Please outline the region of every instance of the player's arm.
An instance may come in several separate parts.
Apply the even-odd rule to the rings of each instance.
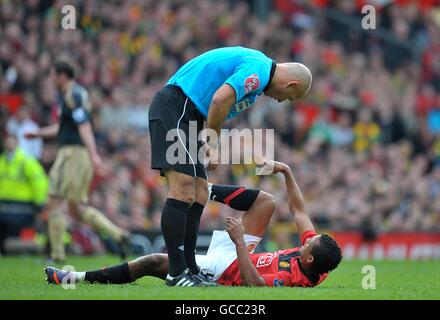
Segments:
[[[78,128],[80,135],[82,141],[86,147],[92,159],[98,155],[96,144],[91,124],[90,122],[85,122],[80,124],[79,124]]]
[[[24,137],[28,139],[39,138],[51,138],[56,137],[59,131],[59,124],[58,122],[49,126],[41,128],[35,131],[27,132],[25,133]]]
[[[307,231],[311,231],[315,232],[314,227],[309,217],[306,212],[305,203],[302,193],[296,181],[290,168],[286,164],[279,162],[273,161],[272,166],[273,164],[273,173],[282,173],[284,176],[288,199],[289,209],[293,217],[299,233],[302,234]]]
[[[78,129],[81,139],[88,151],[92,160],[95,170],[101,175],[105,176],[107,172],[104,163],[98,153],[89,114],[86,110],[85,105],[88,104],[87,95],[85,91],[80,91],[73,93],[73,99],[75,104],[72,113],[72,117],[75,123],[78,127]]]
[[[86,98],[86,93],[80,91],[72,94],[75,105],[72,111],[72,116],[74,123],[78,126],[78,130],[82,141],[86,147],[92,159],[95,157],[99,157],[97,151],[96,144],[92,128],[90,121],[90,116],[85,107],[87,96]]]
[[[95,169],[100,175],[104,176],[107,174],[107,170],[105,166],[103,161],[99,155],[97,151],[96,144],[91,124],[90,122],[84,122],[78,126],[79,131],[81,138],[89,153],[93,163]]]
[[[236,247],[237,256],[238,264],[242,281],[245,286],[266,286],[266,281],[260,275],[253,264],[250,258],[244,239],[244,230],[242,225],[238,219],[232,217],[228,217],[226,224],[226,229],[231,239],[234,243]]]

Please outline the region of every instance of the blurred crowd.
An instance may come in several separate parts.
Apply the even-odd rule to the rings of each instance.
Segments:
[[[251,1],[201,0],[184,1],[176,0],[79,1],[27,0],[20,1],[0,0],[0,121],[4,129],[15,130],[25,120],[28,126],[45,126],[56,120],[55,90],[49,74],[54,59],[66,56],[76,62],[79,82],[88,88],[94,112],[94,123],[99,151],[113,168],[111,176],[95,178],[91,202],[106,213],[112,221],[124,228],[139,229],[160,227],[160,213],[166,197],[163,178],[150,169],[150,157],[147,112],[152,96],[184,62],[205,51],[216,47],[240,45],[259,49],[277,61],[300,61],[311,68],[314,80],[310,94],[303,101],[279,104],[262,96],[251,109],[227,124],[227,128],[275,128],[275,159],[289,163],[304,193],[312,220],[321,228],[334,230],[359,229],[368,232],[407,230],[438,230],[440,219],[440,9],[436,1],[428,1],[429,6],[420,6],[417,1],[400,1],[378,7],[377,31],[356,29],[348,24],[362,19],[358,1],[274,1],[266,18],[253,14]],[[260,188],[275,195],[278,205],[273,223],[291,221],[281,176],[257,177],[252,165],[221,165],[210,177],[211,183],[243,185]],[[222,228],[225,215],[234,214],[224,206],[211,202],[205,209],[201,229]],[[34,154],[47,170],[54,159],[57,145],[46,140],[43,147],[32,145]],[[61,7],[66,4],[76,7],[77,30],[61,30]],[[337,18],[330,15],[334,11],[338,12]],[[24,111],[16,112],[20,104]]]

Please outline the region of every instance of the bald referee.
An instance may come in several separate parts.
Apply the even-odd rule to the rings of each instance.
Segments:
[[[153,97],[149,112],[149,123],[152,154],[152,168],[159,170],[167,180],[168,192],[161,218],[161,226],[168,254],[169,270],[166,280],[167,286],[209,286],[198,275],[200,271],[195,259],[195,249],[201,216],[208,197],[207,171],[215,170],[218,164],[211,162],[207,167],[187,150],[198,150],[203,146],[203,142],[181,138],[189,136],[190,121],[197,124],[197,136],[202,129],[206,119],[206,128],[214,130],[219,135],[224,122],[251,107],[257,97],[263,93],[281,102],[285,100],[294,100],[304,97],[309,91],[312,81],[312,74],[305,65],[298,63],[277,63],[259,51],[242,47],[226,47],[209,51],[191,60],[184,65],[171,77],[166,86]],[[186,158],[184,162],[173,163],[167,159],[167,149],[177,141],[167,141],[167,133],[176,130],[183,133],[177,137],[186,152]],[[208,141],[208,150],[211,155],[216,153],[218,141]]]

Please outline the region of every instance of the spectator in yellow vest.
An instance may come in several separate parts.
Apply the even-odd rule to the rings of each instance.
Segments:
[[[17,136],[8,133],[4,142],[4,151],[0,156],[0,250],[4,254],[4,242],[7,237],[14,236],[18,236],[22,228],[32,226],[34,222],[34,218],[36,213],[41,210],[47,198],[48,188],[48,178],[38,160],[26,154],[22,149],[17,146]]]

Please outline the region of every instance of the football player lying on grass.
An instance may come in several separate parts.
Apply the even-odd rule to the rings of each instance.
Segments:
[[[300,236],[302,246],[278,251],[254,254],[253,252],[263,236],[275,210],[273,196],[260,190],[229,186],[215,185],[210,186],[210,200],[221,202],[236,210],[245,211],[240,220],[229,216],[226,222],[226,231],[214,231],[208,251],[206,255],[197,255],[197,262],[201,270],[197,276],[205,280],[215,281],[218,285],[237,286],[287,286],[312,287],[318,285],[327,277],[328,273],[337,267],[341,260],[341,251],[336,241],[327,235],[317,235],[313,225],[306,212],[303,196],[290,169],[286,164],[278,162],[270,162],[274,173],[282,173],[285,178],[289,207]],[[121,284],[130,283],[144,276],[152,276],[165,279],[168,272],[168,255],[160,253],[149,254],[129,262],[95,271],[79,272],[72,272],[60,270],[52,267],[46,267],[45,272],[49,283],[59,284],[63,282],[80,281],[86,281],[92,283],[102,283]]]

